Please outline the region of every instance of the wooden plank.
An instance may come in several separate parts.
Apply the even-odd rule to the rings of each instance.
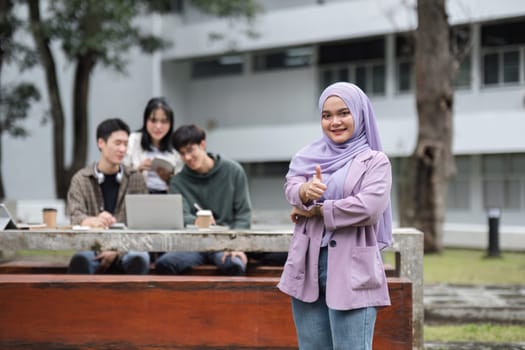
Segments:
[[[378,311],[377,319],[374,338],[373,348],[377,350],[412,350],[413,342],[412,285],[406,278],[388,278],[389,292],[392,306],[383,308]]]
[[[0,275],[0,349],[36,348],[41,349],[263,349],[296,349],[297,345],[291,312],[289,297],[276,289],[278,278],[256,277],[196,276],[127,276],[105,275],[86,276],[74,275]],[[393,306],[379,310],[374,349],[412,349],[411,284],[406,279],[390,278],[389,285]]]
[[[11,261],[0,263],[0,274],[63,274],[67,273],[68,262],[28,260],[14,260]],[[249,264],[247,270],[247,276],[274,277],[278,277],[282,274],[283,266],[268,266],[252,264]],[[202,275],[207,276],[212,275],[223,275],[221,271],[214,265],[200,265],[202,266],[197,266],[185,272],[184,275]],[[155,274],[155,270],[151,270],[150,274]]]
[[[66,273],[68,264],[67,262],[48,261],[38,260],[14,260],[0,263],[0,274],[59,274]],[[271,266],[252,264],[248,264],[247,271],[247,276],[281,277],[280,276],[284,267],[280,266]],[[222,274],[216,266],[210,265],[203,265],[195,267],[183,274],[188,275],[220,275]],[[388,264],[385,264],[385,272],[388,277],[400,277],[395,273],[399,270]],[[151,271],[152,275],[155,271]]]

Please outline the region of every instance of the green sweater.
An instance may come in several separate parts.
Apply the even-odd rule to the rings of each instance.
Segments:
[[[186,225],[194,224],[196,211],[194,205],[195,203],[204,209],[212,210],[217,225],[228,226],[233,229],[249,229],[251,225],[251,205],[247,177],[241,165],[232,160],[211,153],[207,154],[214,159],[215,163],[212,169],[207,174],[200,174],[185,166],[181,171],[171,178],[169,193],[182,193],[184,204],[184,220]]]

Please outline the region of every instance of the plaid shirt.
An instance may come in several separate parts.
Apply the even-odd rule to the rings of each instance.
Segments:
[[[103,195],[101,189],[94,172],[94,164],[78,171],[72,178],[67,197],[67,203],[72,225],[79,225],[86,218],[90,216],[97,216],[104,207]],[[115,209],[114,216],[118,222],[126,223],[125,203],[124,198],[126,194],[144,194],[148,193],[142,174],[133,169],[124,167],[124,175],[120,184]]]

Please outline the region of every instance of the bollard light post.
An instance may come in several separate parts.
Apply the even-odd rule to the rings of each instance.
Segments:
[[[488,208],[488,230],[489,228],[488,236],[488,240],[487,257],[500,257],[499,240],[499,227],[501,215],[501,211],[500,208]]]

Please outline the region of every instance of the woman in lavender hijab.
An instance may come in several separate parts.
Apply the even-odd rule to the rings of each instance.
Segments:
[[[319,100],[320,117],[323,136],[298,152],[293,158],[286,176],[285,195],[292,207],[291,217],[295,225],[287,260],[278,286],[280,290],[292,297],[292,309],[300,350],[341,349],[371,349],[377,308],[391,305],[380,250],[391,244],[391,213],[390,206],[391,166],[389,160],[382,150],[374,114],[369,99],[361,89],[354,84],[340,82],[328,86],[322,93]]]

